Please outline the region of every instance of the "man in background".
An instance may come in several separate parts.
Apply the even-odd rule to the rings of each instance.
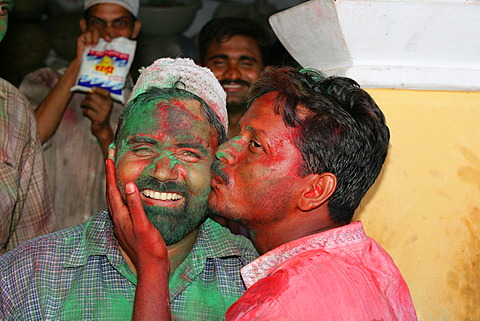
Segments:
[[[39,129],[40,139],[44,147],[46,167],[56,212],[58,215],[61,228],[69,227],[86,221],[90,215],[105,208],[106,204],[103,192],[105,184],[104,179],[104,160],[107,156],[108,148],[113,139],[113,130],[116,126],[117,120],[123,105],[112,100],[108,90],[96,87],[88,94],[69,91],[76,81],[81,66],[82,56],[86,47],[96,45],[100,38],[110,41],[117,37],[136,38],[141,28],[141,22],[137,20],[139,0],[85,0],[84,9],[84,16],[80,21],[81,34],[77,40],[76,55],[65,70],[58,72],[49,68],[43,68],[27,75],[20,85],[20,89],[36,107],[35,113]],[[133,84],[131,80],[126,84],[125,97],[130,93]]]
[[[267,63],[268,52],[271,41],[268,34],[259,23],[252,19],[235,17],[224,17],[222,18],[215,18],[208,22],[201,30],[198,36],[198,45],[199,57],[201,65],[208,67],[219,81],[227,94],[227,107],[229,115],[229,130],[227,134],[228,138],[236,136],[239,132],[238,122],[246,110],[247,93],[252,84],[259,79],[261,73]]]
[[[39,139],[37,125],[31,104],[17,89],[5,80],[0,78],[0,213],[1,217],[0,230],[0,255],[5,252],[30,239],[56,230],[57,223],[49,188],[46,178],[42,149]],[[0,0],[0,42],[7,31],[8,16],[13,6],[13,0]]]

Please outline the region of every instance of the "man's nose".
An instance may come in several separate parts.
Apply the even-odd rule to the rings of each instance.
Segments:
[[[111,39],[116,38],[117,34],[117,30],[116,30],[111,22],[108,22],[103,31],[105,35],[108,35]]]
[[[162,181],[173,181],[178,179],[179,177],[178,167],[177,160],[170,155],[164,154],[155,159],[152,176],[156,178],[157,180]]]
[[[241,150],[241,145],[231,140],[228,141],[219,146],[216,152],[216,158],[227,165],[232,165],[236,163],[238,159],[239,154]]]
[[[238,65],[237,63],[229,63],[227,66],[227,68],[224,74],[224,78],[233,80],[240,79],[242,75]]]

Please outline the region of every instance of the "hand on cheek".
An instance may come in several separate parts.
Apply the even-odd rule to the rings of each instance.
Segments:
[[[166,245],[160,233],[148,219],[144,211],[139,191],[133,182],[128,182],[125,187],[125,196],[127,204],[123,202],[120,192],[116,184],[115,171],[113,160],[109,159],[106,161],[107,189],[106,195],[108,206],[113,223],[113,230],[121,247],[129,257],[138,272],[148,268],[168,270],[169,266],[168,254]]]

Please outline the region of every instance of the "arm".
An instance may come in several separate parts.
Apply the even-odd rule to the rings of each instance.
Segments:
[[[58,126],[68,104],[72,96],[70,89],[74,84],[81,64],[81,59],[75,58],[70,64],[65,72],[54,87],[49,93],[45,99],[43,100],[35,111],[35,116],[38,123],[41,144],[47,141],[55,132]]]
[[[82,103],[83,115],[91,120],[91,132],[97,139],[103,152],[104,159],[108,159],[108,149],[113,140],[114,136],[113,130],[110,125],[110,117],[113,106],[113,101],[108,90],[96,87],[93,87],[93,93],[87,94]]]
[[[114,225],[114,232],[121,247],[136,268],[138,283],[135,298],[133,316],[133,320],[159,320],[166,321],[171,320],[168,285],[169,263],[166,246],[159,232],[150,222],[144,212],[139,192],[134,183],[128,183],[125,187],[126,205],[123,201],[116,183],[114,163],[110,158],[106,161],[107,184],[107,201]]]
[[[73,94],[70,89],[75,83],[81,65],[83,52],[87,46],[93,46],[97,44],[100,37],[98,31],[92,31],[81,34],[77,40],[76,56],[70,63],[67,69],[55,86],[41,103],[35,111],[35,116],[38,122],[40,139],[42,143],[46,142],[55,132],[59,124],[69,102]]]

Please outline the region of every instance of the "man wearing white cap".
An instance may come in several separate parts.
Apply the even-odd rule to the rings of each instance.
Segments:
[[[77,40],[76,56],[65,69],[58,71],[48,68],[43,68],[26,75],[19,88],[36,107],[35,112],[39,127],[40,139],[44,147],[46,168],[60,227],[65,228],[84,222],[92,214],[106,207],[103,191],[104,187],[104,163],[109,145],[113,138],[113,130],[123,105],[112,100],[107,89],[93,87],[93,92],[88,94],[70,91],[79,73],[85,46],[95,46],[101,37],[108,42],[115,38],[122,36],[131,39],[136,39],[142,24],[136,18],[139,6],[139,0],[86,0],[84,16],[80,21],[81,34]],[[126,85],[125,91],[127,98],[133,85],[131,79]]]
[[[211,179],[210,170],[217,146],[226,139],[227,114],[225,93],[210,70],[196,65],[189,59],[160,59],[142,73],[121,115],[114,142],[111,146],[107,163],[108,187],[123,195],[124,203],[135,182],[152,228],[148,233],[160,233],[165,241],[170,264],[169,279],[170,297],[154,304],[171,305],[172,317],[178,320],[221,320],[229,306],[239,298],[245,289],[239,272],[240,268],[256,257],[257,253],[250,242],[242,236],[236,236],[207,217],[207,205]],[[111,220],[109,211],[105,210],[91,217],[87,223],[32,240],[0,257],[0,320],[131,320],[136,286],[153,276],[142,273],[151,262],[137,260],[145,256],[133,251],[118,228],[116,213]],[[126,204],[111,201],[109,208],[118,208]],[[153,249],[157,244],[144,244]]]

